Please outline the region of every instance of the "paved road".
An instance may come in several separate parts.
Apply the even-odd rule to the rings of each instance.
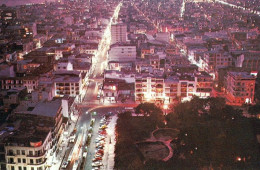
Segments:
[[[107,108],[93,108],[100,104],[98,99],[97,101],[97,96],[99,89],[99,84],[103,82],[102,75],[107,64],[107,57],[108,51],[110,47],[111,38],[110,29],[112,21],[110,22],[107,27],[103,36],[102,37],[100,48],[96,57],[95,58],[95,63],[93,63],[93,67],[92,72],[85,96],[83,100],[83,106],[81,103],[80,111],[80,115],[77,121],[76,127],[77,129],[77,134],[82,132],[86,132],[90,125],[90,121],[93,117],[96,119],[95,123],[93,127],[92,138],[88,150],[88,155],[85,160],[85,165],[84,169],[88,170],[92,169],[91,165],[92,161],[95,151],[95,139],[98,135],[98,131],[101,117],[110,111],[114,112],[119,109],[117,108],[107,106]],[[113,18],[117,18],[121,3],[115,8]],[[65,161],[66,161],[71,149],[71,148],[74,145],[70,143],[66,152]],[[74,161],[72,160],[68,167],[65,169],[72,169]],[[90,107],[87,103],[91,103],[95,105]],[[91,113],[95,112],[98,114],[94,115]],[[85,113],[88,112],[88,114]]]
[[[105,108],[101,108],[95,109],[89,112],[89,114],[84,114],[87,116],[82,115],[81,121],[79,122],[79,126],[83,126],[89,121],[91,114],[91,113],[95,112],[98,114],[96,115],[92,115],[92,118],[95,118],[95,122],[93,128],[92,136],[90,144],[88,147],[88,153],[86,161],[85,159],[85,164],[84,168],[85,170],[89,170],[92,169],[91,163],[92,165],[92,159],[94,158],[95,152],[95,140],[98,136],[98,132],[100,125],[100,121],[103,116],[110,112],[111,112],[114,114],[116,114],[118,111],[124,109],[122,108],[113,108],[107,107]],[[89,109],[83,109],[83,112],[85,112]]]

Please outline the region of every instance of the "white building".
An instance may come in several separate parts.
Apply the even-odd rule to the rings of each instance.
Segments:
[[[62,72],[56,72],[54,82],[55,92],[55,96],[59,96],[62,97],[65,95],[78,98],[76,99],[80,101],[81,101],[84,96],[83,95],[83,86],[81,74],[79,71],[64,71]]]
[[[6,138],[5,148],[5,152],[6,166],[7,170],[45,170],[50,164],[56,149],[58,148],[61,141],[61,135],[63,131],[62,120],[62,109],[60,100],[53,100],[55,101],[34,103],[35,102],[26,101],[20,104],[14,112],[16,122],[16,126],[8,130],[13,132],[8,134]]]
[[[113,45],[112,45],[110,50],[109,53],[108,60],[111,61],[135,61],[136,59],[136,54],[137,56],[136,50],[136,46],[125,44],[115,44]]]

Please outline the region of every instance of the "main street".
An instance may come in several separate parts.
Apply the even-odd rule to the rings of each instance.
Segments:
[[[252,9],[247,8],[233,4],[227,2],[222,0],[217,0],[214,2],[217,2],[231,7],[234,8],[240,9],[246,12],[247,12],[258,15],[259,17],[260,15],[260,11],[256,11]]]
[[[94,59],[91,71],[92,73],[89,78],[89,82],[87,87],[85,96],[82,102],[78,104],[81,107],[77,107],[80,109],[80,114],[77,121],[76,128],[77,134],[87,134],[87,132],[90,127],[90,120],[95,117],[95,122],[92,128],[92,135],[91,140],[88,146],[88,153],[87,157],[83,161],[81,168],[88,170],[92,168],[92,160],[94,156],[95,152],[95,139],[98,135],[98,131],[101,118],[109,112],[115,113],[121,109],[119,108],[111,107],[99,108],[102,104],[98,101],[97,95],[100,89],[100,86],[103,81],[102,75],[107,64],[107,56],[111,41],[111,26],[113,21],[117,20],[118,15],[120,8],[122,4],[120,3],[115,9],[112,17],[111,18],[109,23],[103,33],[103,35],[99,45],[98,51]],[[73,160],[69,165],[66,169],[73,169]],[[68,152],[65,157],[65,161],[67,160]]]

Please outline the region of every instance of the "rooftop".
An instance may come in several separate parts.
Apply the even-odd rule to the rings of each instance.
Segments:
[[[27,103],[21,104],[15,109],[14,113],[20,114],[24,114],[40,116],[51,117],[56,117],[58,112],[61,107],[61,100],[58,99],[47,102],[43,102],[35,103],[29,101],[25,102]],[[46,109],[47,108],[49,109]]]
[[[231,75],[233,77],[235,77],[237,79],[255,79],[256,77],[255,76],[250,74],[246,72],[228,72],[230,76]]]

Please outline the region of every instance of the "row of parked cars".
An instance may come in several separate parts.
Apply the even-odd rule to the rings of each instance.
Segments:
[[[105,142],[107,132],[106,131],[107,125],[109,122],[109,120],[104,117],[103,117],[100,122],[100,125],[98,133],[99,133],[98,137],[95,140],[96,146],[95,153],[94,157],[92,161],[92,166],[94,170],[98,170],[102,165],[103,167],[102,159],[103,159]]]

